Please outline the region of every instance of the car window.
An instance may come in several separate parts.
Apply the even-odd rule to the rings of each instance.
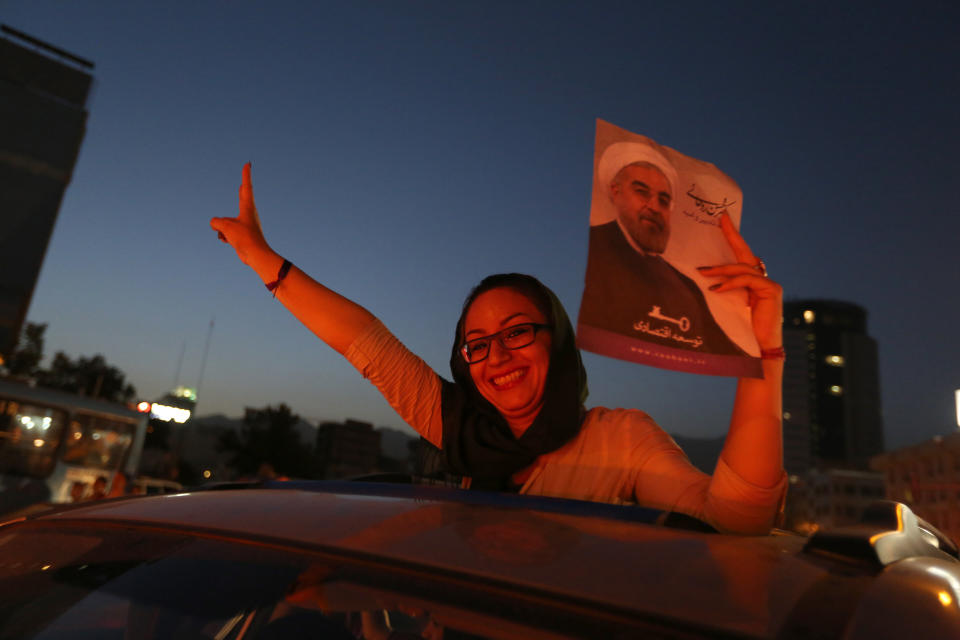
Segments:
[[[39,478],[44,478],[50,475],[54,467],[56,447],[60,441],[66,421],[66,413],[60,410],[13,401],[0,398],[0,472]]]

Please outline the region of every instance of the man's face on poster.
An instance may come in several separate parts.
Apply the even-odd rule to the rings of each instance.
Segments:
[[[661,254],[665,249],[670,235],[670,216],[673,200],[670,183],[662,171],[653,165],[645,162],[625,165],[617,174],[610,186],[610,198],[616,209],[622,227],[631,237],[634,243],[648,253]]]

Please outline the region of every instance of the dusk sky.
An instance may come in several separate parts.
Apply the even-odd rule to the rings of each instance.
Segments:
[[[46,354],[102,355],[125,372],[143,399],[155,399],[178,383],[197,386],[208,323],[216,318],[197,409],[241,416],[244,407],[285,402],[306,420],[357,418],[400,429],[402,422],[357,371],[296,322],[209,227],[210,216],[235,215],[242,164],[252,161],[254,191],[267,238],[277,251],[325,284],[366,306],[439,373],[449,378],[449,350],[463,297],[490,272],[530,272],[556,291],[572,319],[577,316],[586,264],[595,118],[599,118],[716,165],[736,180],[744,192],[742,232],[790,298],[834,298],[866,307],[869,332],[878,341],[886,446],[899,446],[955,430],[954,389],[960,388],[960,180],[960,11],[956,2],[883,3],[635,2],[61,2],[6,0],[0,4],[0,22],[96,63],[88,127],[27,317],[48,324]],[[704,437],[726,432],[735,380],[669,372],[584,353],[591,394],[587,405],[643,408],[671,433]],[[184,341],[187,347],[178,381],[174,379]]]

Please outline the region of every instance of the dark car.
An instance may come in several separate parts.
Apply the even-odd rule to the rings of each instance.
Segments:
[[[877,503],[859,526],[804,538],[784,531],[761,537],[720,535],[692,518],[641,508],[430,487],[346,482],[272,484],[90,503],[8,523],[0,528],[0,638],[148,640],[163,638],[225,640],[260,638],[602,638],[795,638],[960,637],[960,565],[953,546],[898,503]]]

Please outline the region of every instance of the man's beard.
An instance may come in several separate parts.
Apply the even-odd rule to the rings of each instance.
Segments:
[[[669,239],[670,231],[665,221],[661,219],[655,214],[633,215],[629,223],[624,222],[623,218],[618,218],[618,224],[629,244],[637,251],[650,254],[662,254],[665,250]]]

